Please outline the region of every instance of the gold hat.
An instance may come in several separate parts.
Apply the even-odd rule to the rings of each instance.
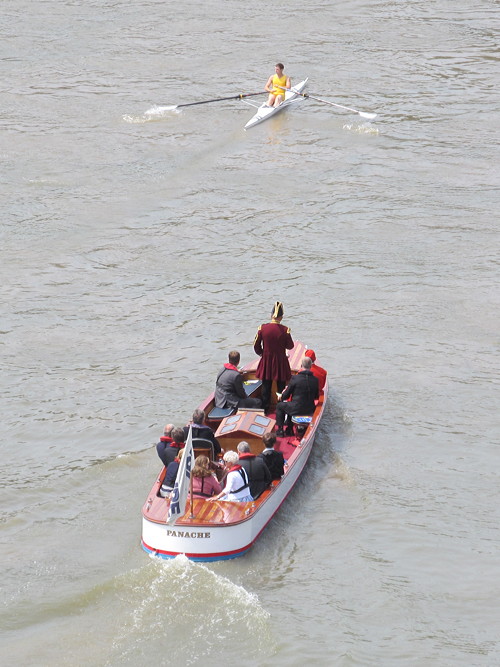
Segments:
[[[273,318],[276,319],[283,317],[284,313],[284,308],[282,302],[278,301],[276,301],[273,308],[272,315]]]

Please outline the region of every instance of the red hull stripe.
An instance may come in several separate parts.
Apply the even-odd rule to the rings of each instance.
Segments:
[[[150,546],[142,540],[142,546],[147,551],[159,555],[163,555],[170,558],[173,558],[179,555],[184,555],[190,559],[206,560],[232,558],[241,555],[245,552],[252,546],[253,542],[242,548],[235,550],[225,552],[205,553],[195,553],[173,552],[156,549]]]

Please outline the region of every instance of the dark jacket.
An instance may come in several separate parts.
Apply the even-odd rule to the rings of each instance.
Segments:
[[[159,441],[156,446],[156,449],[159,457],[165,466],[168,466],[168,463],[174,458],[176,454],[171,458],[167,457],[167,460],[165,457],[165,452],[170,448],[170,444],[174,441],[171,437],[167,436],[161,436]],[[177,448],[175,451],[178,452]]]
[[[168,466],[166,472],[163,484],[168,487],[172,487],[174,486],[178,471],[180,465],[178,461],[173,460]]]
[[[242,374],[233,366],[226,363],[219,373],[216,381],[215,396],[215,406],[218,408],[232,407],[231,408],[237,407],[240,399],[245,399],[247,395],[244,388]]]
[[[286,401],[291,396],[292,413],[287,410],[288,414],[303,415],[313,414],[315,409],[315,399],[319,399],[319,385],[318,380],[310,370],[303,370],[292,377],[288,385],[282,395],[282,401]]]
[[[177,460],[173,460],[167,467],[163,482],[160,489],[160,497],[166,497],[173,490],[175,483],[178,470],[180,465]]]
[[[258,458],[262,458],[266,464],[268,468],[271,475],[271,479],[274,480],[280,479],[284,473],[284,458],[282,453],[273,449],[266,449],[258,455]]]
[[[220,444],[216,438],[215,439],[214,433],[210,427],[205,425],[198,425],[192,424],[192,439],[201,438],[209,440],[213,443],[214,447],[214,452],[216,456],[221,453],[221,448]],[[187,439],[189,431],[189,425],[184,427],[185,438]]]
[[[172,442],[168,443],[164,443],[160,441],[157,445],[157,451],[160,458],[165,466],[166,468],[172,462],[173,462],[178,453],[180,449],[184,448],[184,443],[181,444]]]
[[[267,466],[262,459],[250,453],[240,453],[238,462],[245,470],[249,479],[250,493],[254,499],[257,499],[262,493],[271,483],[271,475]]]

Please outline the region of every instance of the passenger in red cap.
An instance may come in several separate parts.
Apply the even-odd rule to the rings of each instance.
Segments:
[[[323,391],[326,381],[327,375],[327,371],[321,367],[315,364],[316,356],[314,350],[309,349],[305,351],[305,356],[311,358],[312,362],[311,371],[318,380],[319,384],[319,388],[320,392]]]
[[[262,391],[261,395],[264,411],[270,408],[272,381],[276,381],[278,394],[282,392],[291,377],[291,372],[286,350],[291,350],[294,346],[290,330],[281,323],[284,312],[283,304],[277,301],[273,308],[271,322],[260,326],[254,340],[254,352],[261,357],[256,372],[256,377],[262,380]]]

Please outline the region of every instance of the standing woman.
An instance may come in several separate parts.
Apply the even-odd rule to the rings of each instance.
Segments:
[[[204,455],[199,455],[195,460],[192,472],[192,480],[193,498],[209,498],[221,492],[222,488],[214,472],[210,468],[210,461],[208,457]]]
[[[285,91],[281,88],[291,88],[291,81],[289,77],[283,73],[284,65],[278,62],[275,66],[275,74],[270,76],[264,89],[270,93],[267,103],[267,106],[279,106],[284,99],[285,95]]]
[[[291,377],[291,372],[286,350],[292,350],[294,345],[289,328],[280,323],[284,314],[284,308],[282,302],[276,301],[271,314],[271,322],[260,326],[255,337],[254,348],[255,353],[261,357],[256,372],[256,377],[262,380],[261,396],[264,410],[268,411],[270,407],[272,383],[276,381],[278,394],[282,392]]]

